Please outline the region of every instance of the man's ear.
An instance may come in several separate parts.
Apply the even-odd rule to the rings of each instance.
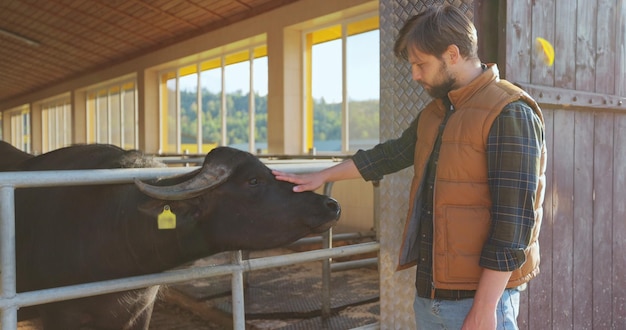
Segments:
[[[461,56],[460,51],[457,45],[452,44],[447,47],[447,48],[444,53],[444,57],[448,59],[451,64],[456,64],[461,58]]]

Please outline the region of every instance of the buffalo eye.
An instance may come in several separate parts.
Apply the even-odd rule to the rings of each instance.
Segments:
[[[251,186],[254,186],[258,185],[259,182],[258,181],[256,178],[253,178],[248,180],[248,184]]]

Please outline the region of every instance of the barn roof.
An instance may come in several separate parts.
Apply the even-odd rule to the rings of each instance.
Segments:
[[[30,0],[14,1],[0,1],[0,102],[25,94],[37,91],[67,80],[146,54],[150,52],[297,1],[297,0],[114,0],[101,1],[81,0],[50,0],[46,1]]]

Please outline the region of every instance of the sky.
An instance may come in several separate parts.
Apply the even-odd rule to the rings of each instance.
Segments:
[[[379,34],[377,30],[350,37],[347,42],[347,74],[349,99],[354,100],[363,100],[378,99],[380,87],[379,82]],[[342,98],[341,77],[341,43],[339,39],[314,46],[313,53],[313,79],[312,86],[314,99],[324,98],[326,102],[333,103],[340,102]],[[227,93],[240,90],[246,94],[249,89],[249,64],[245,62],[227,66],[225,87]],[[254,85],[257,92],[261,95],[267,95],[267,58],[262,58],[255,61]],[[218,84],[214,83],[220,81],[220,70],[213,70],[209,72],[203,72],[201,78],[201,85],[214,92],[221,90]],[[188,90],[196,90],[197,79],[194,75],[180,78],[181,89]]]
[[[351,100],[362,100],[379,99],[380,88],[379,77],[379,37],[378,30],[350,37],[347,42],[347,67],[348,95]],[[313,97],[319,100],[322,96],[328,102],[336,103],[341,101],[342,97],[341,78],[341,40],[336,40],[317,45],[313,48],[313,87]]]

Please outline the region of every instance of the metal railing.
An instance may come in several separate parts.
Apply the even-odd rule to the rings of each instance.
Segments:
[[[13,330],[17,328],[17,309],[23,307],[102,294],[141,288],[153,285],[176,283],[223,275],[232,274],[233,329],[245,329],[245,317],[243,287],[243,274],[250,271],[312,261],[327,260],[333,258],[379,251],[379,243],[375,242],[295,253],[271,257],[243,260],[240,251],[233,252],[233,262],[229,264],[168,271],[161,273],[54,288],[16,293],[15,220],[15,188],[111,184],[132,182],[136,178],[142,180],[187,173],[195,167],[181,167],[179,168],[157,168],[90,170],[54,171],[10,172],[0,173],[0,290],[1,330]],[[270,168],[293,173],[305,173],[320,170],[332,165],[332,162],[318,162],[310,164],[272,164]]]

